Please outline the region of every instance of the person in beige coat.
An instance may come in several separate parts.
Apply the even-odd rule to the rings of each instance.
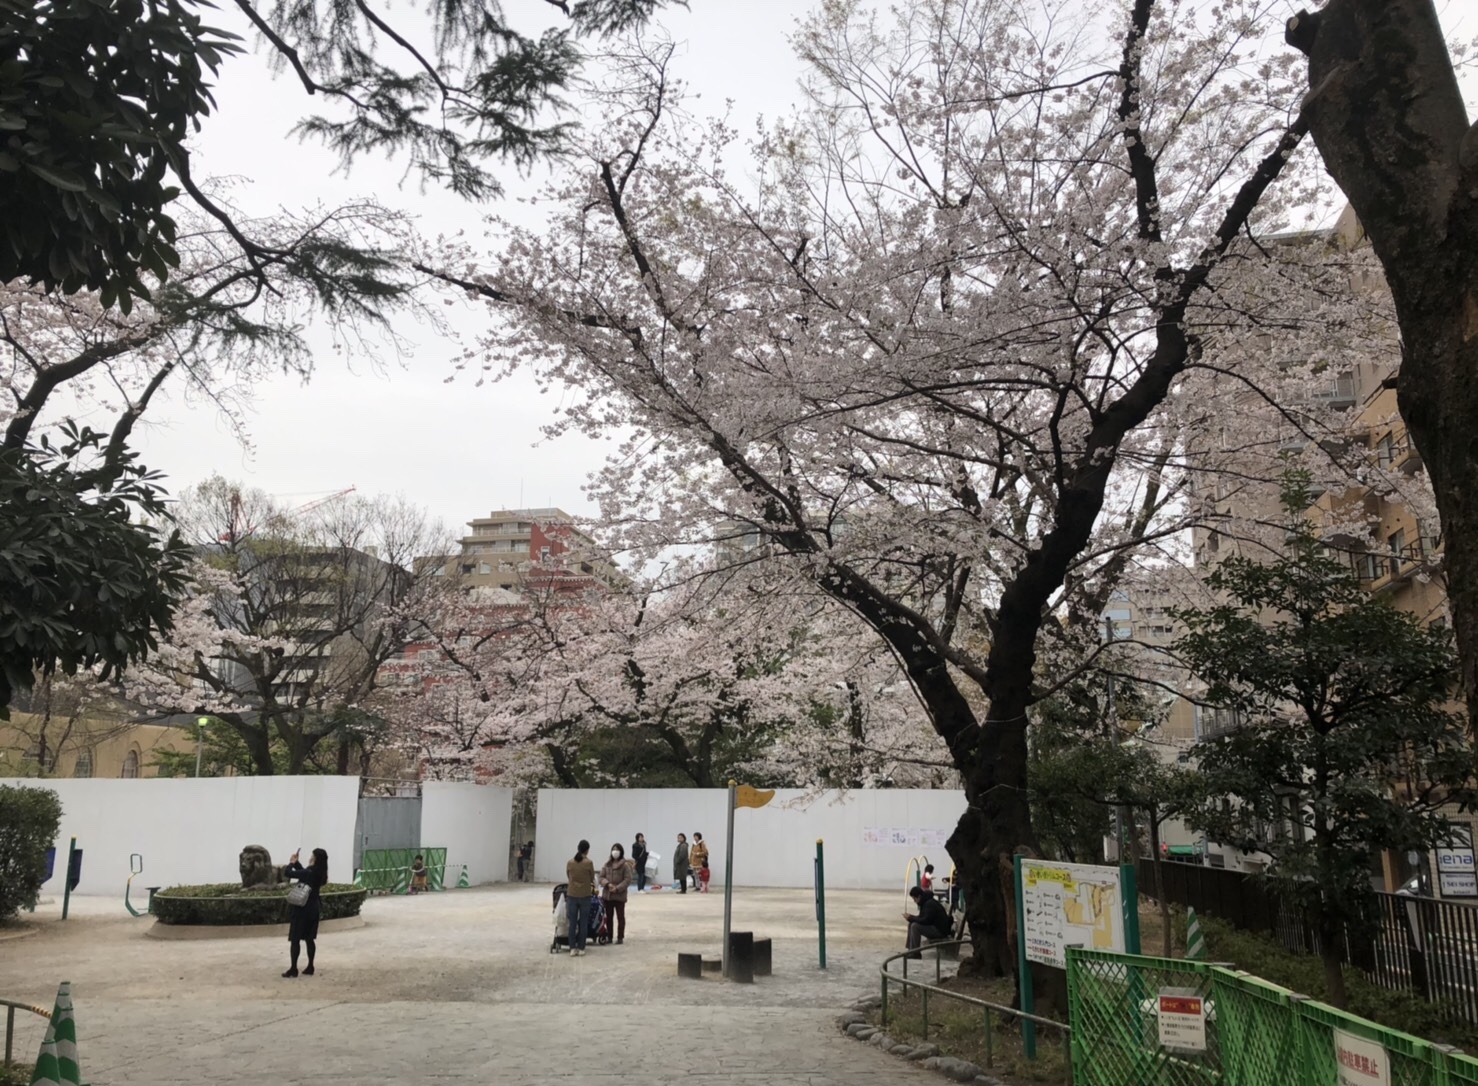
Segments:
[[[624,848],[620,843],[612,844],[609,858],[601,869],[599,876],[603,899],[607,910],[609,930],[616,944],[623,944],[626,925],[625,909],[632,873],[631,865],[625,859]]]

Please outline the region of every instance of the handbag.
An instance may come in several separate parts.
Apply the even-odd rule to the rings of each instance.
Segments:
[[[287,905],[292,906],[304,906],[310,898],[311,888],[307,883],[299,882],[291,886],[286,897]]]

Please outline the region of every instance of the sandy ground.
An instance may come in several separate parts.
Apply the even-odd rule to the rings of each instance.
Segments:
[[[836,1034],[829,1021],[837,1011],[877,986],[877,964],[901,939],[899,893],[834,891],[828,895],[828,970],[818,970],[814,909],[810,891],[744,890],[735,894],[734,927],[774,939],[774,976],[747,985],[676,978],[677,951],[719,952],[723,895],[643,894],[629,902],[626,944],[591,948],[583,959],[547,953],[553,929],[548,886],[494,886],[415,897],[372,898],[365,904],[366,927],[322,936],[316,977],[285,980],[286,941],[280,938],[161,941],[145,935],[152,920],[129,918],[120,901],[79,897],[63,923],[58,905],[41,906],[26,938],[0,938],[0,996],[51,1005],[58,980],[72,980],[84,1068],[95,1086],[150,1082],[343,1081],[552,1081],[563,1045],[659,1053],[651,1070],[683,1068],[723,1081],[860,1082],[916,1073]],[[274,1055],[306,1043],[332,1053],[334,1068],[313,1075]],[[21,1014],[18,1050],[35,1051],[41,1019]],[[628,1081],[620,1061],[590,1067],[598,1081]],[[651,1077],[633,1068],[629,1081]]]

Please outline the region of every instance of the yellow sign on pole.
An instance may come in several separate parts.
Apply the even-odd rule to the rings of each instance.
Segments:
[[[775,790],[759,790],[747,785],[737,785],[735,804],[737,807],[756,808],[761,808],[769,804],[775,794]]]

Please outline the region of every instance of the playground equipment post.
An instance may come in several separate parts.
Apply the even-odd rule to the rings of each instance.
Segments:
[[[814,864],[815,901],[818,930],[819,969],[826,970],[826,940],[824,886],[824,842],[819,837],[816,842],[816,853]]]

